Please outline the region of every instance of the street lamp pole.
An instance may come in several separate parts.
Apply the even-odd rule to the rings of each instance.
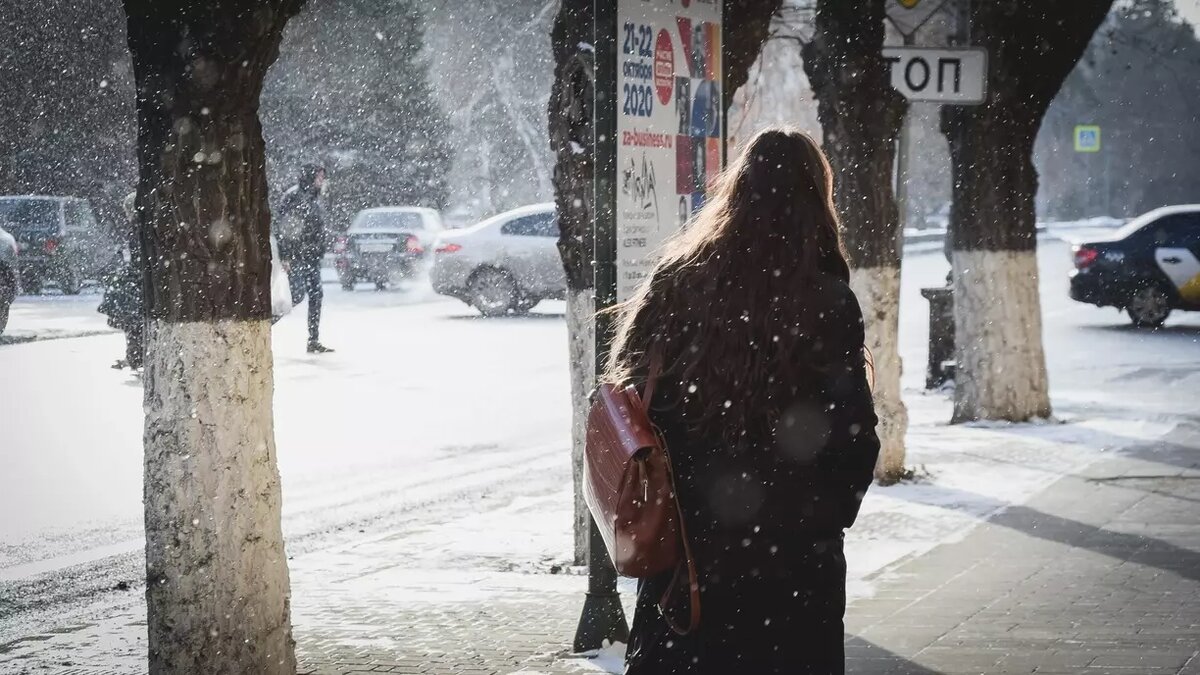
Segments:
[[[618,33],[616,0],[594,0],[595,93],[593,139],[594,157],[594,209],[596,317],[595,322],[596,352],[596,374],[602,373],[607,361],[613,329],[611,315],[604,311],[615,304],[617,293],[616,224],[617,37]],[[629,630],[617,589],[617,574],[596,523],[589,517],[588,588],[573,645],[575,653],[603,648],[606,642],[628,642]]]

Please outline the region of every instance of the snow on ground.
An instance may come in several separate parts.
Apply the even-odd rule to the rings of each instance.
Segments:
[[[53,294],[37,296],[20,296],[11,308],[9,324],[0,340],[0,345],[29,341],[36,339],[50,339],[116,333],[115,329],[107,325],[105,316],[95,311],[102,297],[98,288],[88,287],[80,295],[72,296]]]
[[[276,326],[276,429],[290,542],[373,516],[376,504],[402,495],[409,501],[440,499],[456,489],[498,481],[528,457],[556,453],[569,429],[570,402],[561,395],[567,383],[557,372],[566,339],[561,303],[549,303],[531,318],[483,321],[464,305],[403,293],[345,292],[330,289],[322,339],[339,351],[320,357],[305,354],[303,307]],[[65,541],[62,550],[47,540],[47,533],[94,531],[97,545],[111,545],[109,532],[130,533],[132,548],[140,545],[141,493],[141,390],[139,378],[108,367],[123,349],[120,335],[97,338],[44,341],[6,347],[0,353],[5,408],[22,422],[5,431],[9,468],[0,479],[0,512],[22,514],[0,522],[0,571],[30,556],[30,549],[48,547],[52,554],[78,550],[78,542]]]
[[[372,598],[380,569],[386,571],[389,598],[412,602],[482,602],[523,588],[582,590],[580,570],[570,569],[569,405],[563,303],[544,303],[532,317],[488,320],[418,284],[388,292],[327,290],[322,340],[339,351],[320,357],[304,353],[304,305],[275,327],[276,425],[284,499],[284,518],[299,625],[313,618],[305,596],[332,583],[348,598]],[[1040,425],[947,426],[951,406],[945,395],[923,393],[928,314],[920,287],[943,284],[947,266],[939,252],[905,259],[900,345],[911,417],[909,464],[919,470],[917,481],[869,491],[858,525],[847,536],[851,597],[870,594],[873,581],[895,562],[957,537],[998,510],[1024,501],[1063,474],[1077,471],[1108,452],[1124,451],[1173,434],[1196,434],[1200,413],[1200,315],[1176,315],[1159,331],[1132,330],[1123,315],[1071,302],[1065,293],[1070,247],[1047,240],[1040,251],[1044,331],[1057,419]],[[111,592],[117,581],[138,588],[141,571],[141,389],[139,379],[108,367],[123,349],[116,334],[0,345],[0,404],[6,423],[0,433],[0,594],[21,599],[0,615],[0,635],[26,636],[69,622],[88,628],[54,639],[64,649],[127,657],[140,664],[141,594]],[[12,329],[45,338],[104,329],[103,317],[93,312],[98,295],[20,299],[13,309]],[[606,660],[580,661],[580,668],[605,668]],[[632,582],[621,584],[627,605],[633,598]],[[27,648],[54,651],[43,641]]]
[[[624,663],[626,648],[624,644],[619,642],[607,645],[602,649],[592,652],[584,653],[588,660],[578,662],[578,669],[582,672],[624,673]]]

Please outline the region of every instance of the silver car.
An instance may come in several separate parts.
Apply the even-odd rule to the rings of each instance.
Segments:
[[[524,207],[500,214],[466,229],[443,232],[436,246],[431,277],[434,290],[443,295],[457,298],[479,310],[484,316],[499,316],[509,312],[525,313],[544,299],[561,299],[565,297],[566,279],[557,245],[559,233],[556,210],[553,202]]]

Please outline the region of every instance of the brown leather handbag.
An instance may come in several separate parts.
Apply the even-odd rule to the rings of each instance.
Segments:
[[[585,500],[603,538],[610,557],[619,573],[625,576],[641,578],[654,576],[674,568],[677,573],[658,605],[669,626],[678,634],[686,634],[699,626],[700,604],[698,577],[676,495],[670,458],[662,438],[650,420],[649,407],[661,369],[660,358],[652,355],[649,375],[643,396],[632,384],[619,385],[603,384],[593,394],[586,434],[584,490]],[[684,570],[688,575],[690,618],[687,627],[680,626],[667,611]]]

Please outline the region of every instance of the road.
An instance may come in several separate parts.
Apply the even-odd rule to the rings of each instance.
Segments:
[[[1151,331],[1133,328],[1125,314],[1112,308],[1100,308],[1071,301],[1068,296],[1068,274],[1072,267],[1070,245],[1056,239],[1044,239],[1039,246],[1039,280],[1043,322],[1043,336],[1052,396],[1056,411],[1096,415],[1117,404],[1123,410],[1137,409],[1149,416],[1200,415],[1200,404],[1193,392],[1200,391],[1200,313],[1174,313],[1163,328]],[[903,270],[901,314],[901,350],[905,368],[904,380],[907,388],[923,387],[928,335],[928,305],[919,294],[920,287],[942,285],[949,268],[942,254],[933,254],[907,259]],[[1086,237],[1086,231],[1064,235]]]
[[[323,340],[339,351],[320,357],[305,354],[302,309],[275,327],[276,429],[284,494],[284,528],[291,557],[384,532],[420,532],[470,513],[485,513],[527,498],[562,491],[569,481],[567,454],[569,423],[566,340],[561,303],[543,303],[531,317],[483,320],[466,307],[417,287],[386,292],[327,290]],[[94,296],[21,299],[13,310],[12,329],[27,341],[0,346],[0,406],[5,420],[0,435],[0,636],[23,634],[104,611],[105,599],[121,583],[137,586],[141,576],[141,387],[138,378],[107,367],[123,351],[120,335],[65,336],[105,331]],[[1117,409],[1155,419],[1200,418],[1200,315],[1176,315],[1159,331],[1133,330],[1123,314],[1073,303],[1065,296],[1070,254],[1066,244],[1047,240],[1040,253],[1045,340],[1056,413],[1068,416],[1106,415]],[[924,253],[906,259],[902,294],[901,345],[908,394],[920,397],[926,353],[927,306],[918,289],[943,282],[947,267],[940,253]],[[523,548],[511,567],[540,566],[564,560],[569,541],[550,541]]]

